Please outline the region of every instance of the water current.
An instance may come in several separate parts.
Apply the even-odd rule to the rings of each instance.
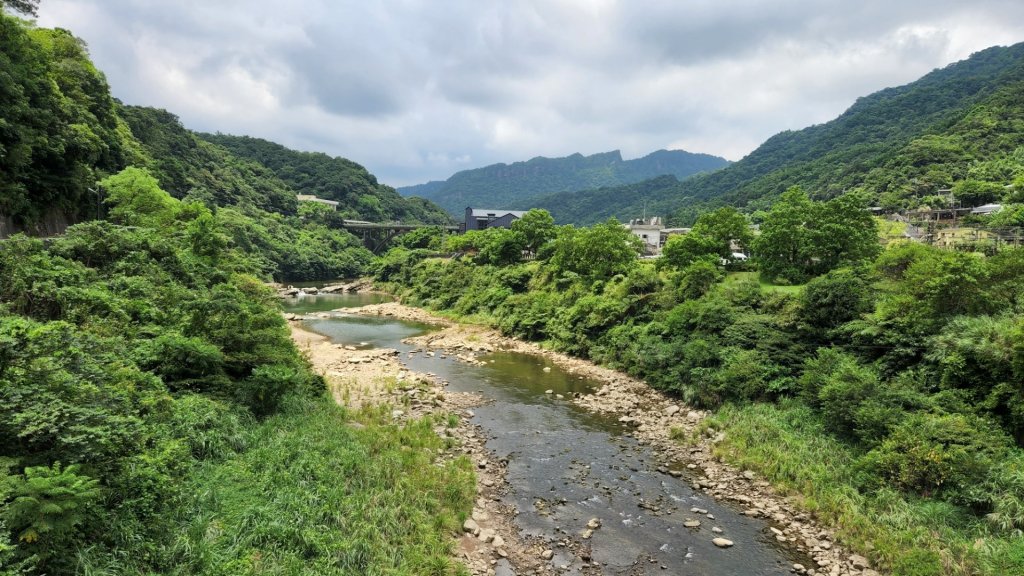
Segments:
[[[602,526],[590,538],[591,561],[600,563],[603,574],[740,575],[787,575],[795,559],[777,545],[765,521],[749,518],[693,489],[685,480],[657,471],[663,463],[613,418],[591,413],[569,402],[574,393],[592,393],[600,383],[568,373],[543,357],[519,353],[497,352],[483,356],[484,366],[469,365],[450,358],[420,354],[400,340],[429,331],[429,325],[406,322],[387,317],[365,317],[343,314],[306,321],[304,327],[327,336],[338,344],[399,349],[403,362],[414,371],[436,374],[451,390],[480,393],[490,401],[474,410],[473,423],[481,426],[487,438],[487,447],[499,459],[508,460],[507,479],[511,489],[505,499],[519,511],[516,521],[523,533],[555,541],[578,536],[592,517],[600,519]],[[287,312],[305,314],[368,304],[366,295],[322,295],[289,300],[284,306]],[[584,561],[556,546],[553,564],[567,567],[567,574],[579,573]],[[730,548],[717,548],[711,541],[719,535],[736,543]],[[701,525],[689,529],[682,523],[698,519]]]

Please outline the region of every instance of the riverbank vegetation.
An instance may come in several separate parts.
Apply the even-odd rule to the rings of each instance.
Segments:
[[[232,247],[224,230],[225,208],[214,213],[199,202],[182,202],[169,196],[144,169],[129,168],[105,180],[110,220],[78,224],[48,243],[18,235],[0,245],[0,527],[0,572],[6,575],[91,573],[240,574],[453,574],[459,570],[449,558],[450,537],[472,504],[473,475],[466,461],[434,465],[443,443],[426,420],[399,427],[383,409],[348,412],[326,397],[323,383],[295,349],[273,293],[255,276],[260,270],[249,254]]]
[[[1020,382],[1024,374],[1024,250],[1009,249],[993,254],[947,251],[902,241],[883,251],[875,224],[854,195],[817,203],[793,188],[765,215],[759,238],[752,238],[735,228],[744,219],[728,207],[702,216],[689,235],[672,238],[658,261],[637,260],[633,236],[615,221],[585,229],[555,226],[542,214],[530,213],[508,230],[488,230],[434,244],[433,249],[458,251],[454,258],[437,258],[432,250],[396,248],[378,261],[376,276],[411,303],[489,322],[503,332],[620,369],[695,406],[716,411],[705,425],[726,433],[717,450],[730,462],[759,471],[837,530],[841,540],[896,574],[1004,574],[1024,571],[1024,414]],[[736,240],[751,247],[761,273],[730,271],[750,265],[721,260]]]

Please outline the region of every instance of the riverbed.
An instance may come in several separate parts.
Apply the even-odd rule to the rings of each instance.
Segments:
[[[384,316],[372,317],[344,314],[344,308],[366,305],[364,295],[322,295],[286,301],[285,311],[305,315],[336,309],[329,317],[314,317],[302,322],[305,328],[328,337],[335,344],[363,349],[392,348],[399,351],[402,362],[412,371],[433,374],[454,392],[479,393],[487,403],[475,409],[472,421],[484,431],[487,449],[505,465],[507,487],[502,501],[516,511],[516,525],[525,537],[550,542],[552,567],[565,573],[642,574],[715,574],[788,575],[799,559],[777,544],[767,524],[695,491],[676,465],[671,471],[657,455],[614,416],[596,414],[571,401],[575,396],[593,394],[602,383],[567,371],[547,358],[516,352],[497,351],[477,355],[473,364],[458,360],[454,355],[436,354],[402,340],[430,332],[430,325]],[[725,549],[712,542],[718,537],[734,543]]]

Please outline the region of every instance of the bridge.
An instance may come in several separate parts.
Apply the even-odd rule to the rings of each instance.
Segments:
[[[342,227],[362,239],[365,247],[375,254],[385,247],[394,237],[416,229],[438,227],[448,233],[460,233],[461,227],[457,225],[438,225],[391,223],[378,223],[354,220],[342,220]]]

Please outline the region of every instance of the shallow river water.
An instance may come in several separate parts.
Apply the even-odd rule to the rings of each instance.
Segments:
[[[555,540],[578,536],[592,517],[602,522],[589,541],[592,562],[600,562],[604,574],[738,575],[784,575],[796,560],[775,544],[774,537],[762,520],[752,519],[693,490],[686,481],[657,471],[662,464],[648,447],[639,444],[615,419],[589,412],[569,402],[573,393],[590,394],[600,383],[567,373],[543,357],[501,351],[479,357],[487,363],[482,366],[469,365],[450,358],[417,354],[400,339],[428,332],[429,326],[387,318],[342,316],[305,322],[307,328],[327,336],[339,344],[399,349],[403,362],[414,371],[432,373],[449,382],[450,390],[480,393],[491,402],[474,410],[473,423],[483,428],[489,449],[499,459],[506,459],[510,491],[506,498],[519,512],[516,521],[523,533]],[[300,314],[368,303],[350,295],[324,295],[311,300],[286,301],[285,310]],[[567,573],[577,573],[582,561],[556,546],[553,564],[569,566]],[[736,543],[728,549],[717,548],[711,540],[719,535]],[[682,523],[698,519],[701,525],[688,529]],[[722,528],[722,534],[712,533],[712,527]]]

